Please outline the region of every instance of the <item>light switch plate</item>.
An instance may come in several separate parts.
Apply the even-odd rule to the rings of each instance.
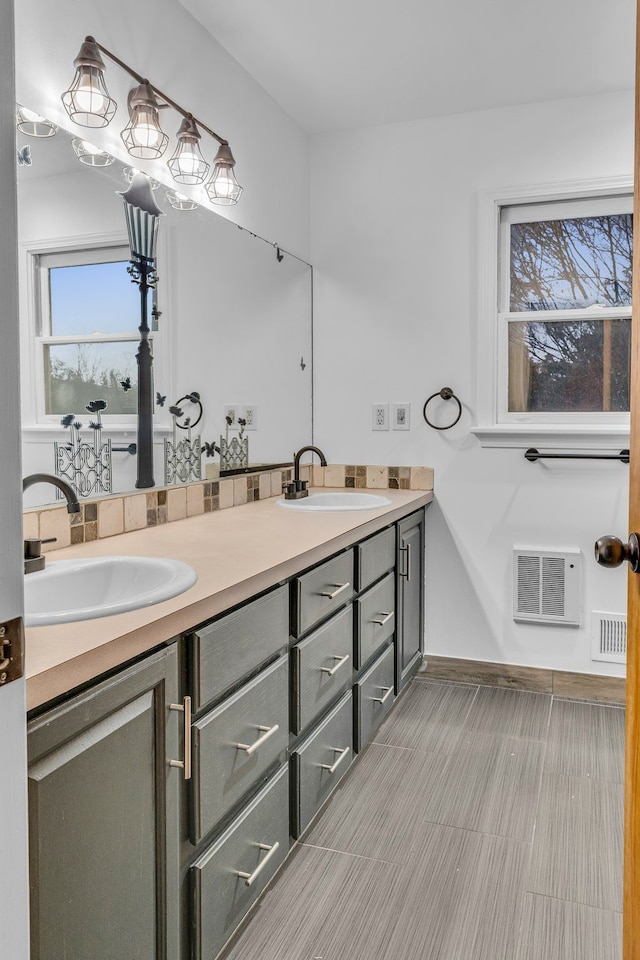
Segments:
[[[411,403],[395,402],[392,405],[392,430],[410,430],[410,413]]]

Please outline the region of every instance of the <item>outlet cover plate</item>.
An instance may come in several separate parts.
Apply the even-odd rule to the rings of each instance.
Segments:
[[[246,420],[245,431],[256,431],[258,428],[258,420],[257,405],[253,404],[246,404],[239,415]]]
[[[389,431],[389,403],[374,403],[372,406],[372,431]]]

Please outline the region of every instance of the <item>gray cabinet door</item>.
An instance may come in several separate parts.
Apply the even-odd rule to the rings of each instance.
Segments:
[[[416,670],[421,660],[423,640],[424,618],[424,511],[421,510],[398,522],[398,552],[396,568],[397,588],[396,632],[397,648],[396,673],[396,691],[400,690]]]
[[[30,722],[28,740],[31,897],[31,960],[81,960],[179,960],[179,923],[178,802],[182,770],[169,766],[168,760],[183,758],[182,715],[168,708],[178,697],[177,654],[175,644]]]

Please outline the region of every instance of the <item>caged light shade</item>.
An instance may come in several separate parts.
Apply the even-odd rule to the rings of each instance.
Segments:
[[[106,126],[114,116],[117,104],[109,95],[104,79],[105,65],[97,45],[93,37],[87,35],[74,62],[76,73],[71,85],[61,98],[66,111],[72,120],[82,126],[97,128]]]
[[[159,105],[151,85],[145,81],[132,89],[129,94],[128,102],[130,121],[121,133],[122,140],[131,156],[142,159],[157,159],[165,152],[169,137],[162,131],[159,120]]]
[[[148,179],[143,173],[138,173],[134,176],[128,189],[118,194],[123,198],[130,247],[133,258],[148,261],[155,261],[159,220],[164,214],[156,202]]]
[[[234,171],[235,161],[228,143],[222,143],[219,148],[214,161],[214,171],[210,180],[205,186],[206,191],[211,201],[221,205],[231,205],[238,202],[243,189],[236,179]]]
[[[18,130],[25,135],[37,138],[45,138],[53,136],[57,131],[57,126],[49,120],[30,110],[18,104],[16,107],[16,125]]]
[[[209,170],[209,164],[204,160],[199,145],[200,135],[193,117],[184,117],[177,134],[178,144],[173,155],[167,164],[176,182],[186,184],[197,184],[203,182]]]
[[[114,161],[114,157],[87,141],[81,138],[73,138],[71,144],[74,151],[80,162],[90,166],[110,166]]]

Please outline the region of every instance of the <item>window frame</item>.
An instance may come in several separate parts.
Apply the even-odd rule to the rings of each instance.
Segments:
[[[48,344],[89,343],[123,341],[140,342],[137,328],[129,334],[54,336],[43,331],[50,328],[50,318],[48,312],[48,270],[41,268],[41,262],[48,260],[48,267],[96,262],[96,254],[107,251],[119,253],[116,257],[105,256],[103,261],[131,259],[127,236],[123,233],[104,233],[35,243],[28,242],[20,244],[21,295],[20,314],[27,321],[21,323],[22,427],[25,440],[51,439],[61,431],[61,415],[45,413],[44,347]],[[154,381],[172,388],[173,365],[167,356],[170,334],[165,313],[157,330],[151,330],[154,348]],[[105,428],[114,439],[129,438],[136,433],[138,414],[111,414],[107,412],[101,416]],[[166,433],[168,425],[154,421],[154,432]],[[84,411],[71,411],[82,417]],[[163,257],[163,262],[168,263],[168,258]]]
[[[545,314],[540,311],[507,312],[501,298],[509,287],[505,282],[509,266],[508,259],[500,256],[505,233],[510,225],[502,215],[503,208],[525,207],[534,204],[559,204],[567,217],[584,215],[587,202],[605,207],[608,201],[616,202],[615,213],[621,198],[633,197],[633,180],[630,176],[595,180],[552,183],[484,192],[479,195],[478,226],[478,315],[476,353],[477,359],[477,425],[471,429],[483,445],[512,447],[541,444],[555,448],[586,449],[620,449],[629,443],[629,414],[605,412],[570,413],[554,412],[508,412],[508,324],[510,319],[540,321]],[[553,318],[594,318],[593,307],[582,310],[554,311]],[[631,307],[607,309],[607,317],[629,317]],[[549,218],[550,209],[548,205],[545,210],[540,209],[540,219]],[[527,221],[534,219],[529,208]]]

